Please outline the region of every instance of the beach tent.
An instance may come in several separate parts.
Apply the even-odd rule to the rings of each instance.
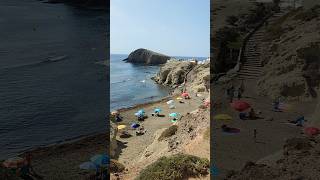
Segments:
[[[140,124],[136,123],[132,123],[131,126],[131,128],[136,128],[140,127]]]
[[[118,129],[119,130],[126,128],[126,125],[120,125],[117,127]]]
[[[79,165],[80,170],[81,169],[88,170],[96,170],[98,166],[92,162],[85,162]]]
[[[238,111],[244,111],[251,107],[250,104],[244,101],[239,100],[235,100],[237,101],[232,101],[234,102],[230,103],[231,107]]]
[[[176,105],[173,104],[169,105],[170,110],[171,109],[174,109],[176,107],[174,106]]]
[[[183,97],[189,97],[189,94],[186,92],[185,92],[180,95]]]
[[[230,115],[226,114],[219,114],[213,117],[215,118],[213,119],[223,121],[228,121],[232,120],[232,117]]]
[[[159,108],[155,108],[154,111],[156,113],[160,113],[162,110]]]
[[[106,155],[104,154],[100,154],[96,155],[90,158],[90,161],[94,163],[96,165],[100,166],[104,166],[109,165],[110,158]]]
[[[315,136],[319,134],[320,134],[320,129],[319,129],[315,127],[307,127],[304,129],[304,133],[309,136]]]

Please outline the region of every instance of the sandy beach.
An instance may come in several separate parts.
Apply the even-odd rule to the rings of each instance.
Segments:
[[[167,144],[155,142],[155,140],[159,133],[159,131],[162,131],[175,123],[171,123],[171,119],[168,115],[173,112],[181,113],[182,118],[191,112],[197,110],[202,103],[202,99],[207,96],[204,95],[200,97],[195,97],[195,94],[193,94],[191,99],[184,100],[183,99],[184,103],[179,103],[176,99],[177,95],[172,97],[167,97],[159,101],[152,102],[140,105],[129,108],[118,110],[123,118],[122,122],[116,123],[119,125],[127,125],[129,128],[132,122],[138,122],[134,114],[136,112],[140,109],[144,109],[149,118],[140,123],[146,129],[146,133],[141,136],[135,136],[135,130],[127,130],[133,136],[129,138],[121,138],[117,135],[118,147],[118,154],[115,156],[118,161],[126,166],[126,172],[122,174],[118,177],[112,175],[112,179],[134,179],[138,174],[141,170],[149,164],[157,160],[158,156],[153,157],[149,158],[144,158],[144,156],[150,156],[150,154],[146,155],[146,150],[150,148],[152,144],[156,144],[158,149],[166,149]],[[164,115],[166,117],[159,117],[151,116],[151,114],[155,108],[159,108],[163,110],[160,114]],[[175,109],[170,109],[168,104],[166,102],[172,98],[175,102]],[[191,155],[194,151],[190,147],[189,150]],[[209,152],[206,157],[209,158]],[[209,145],[206,149],[209,150]]]
[[[233,120],[229,122],[223,122],[214,120],[214,131],[213,149],[212,151],[216,166],[219,168],[220,173],[218,177],[219,179],[223,179],[230,170],[241,170],[244,166],[246,162],[250,161],[255,162],[268,156],[276,153],[282,150],[286,139],[294,137],[300,137],[302,132],[302,128],[289,123],[287,122],[290,120],[294,120],[301,115],[309,115],[313,113],[315,105],[315,102],[286,102],[288,108],[282,112],[276,112],[272,111],[272,100],[266,97],[257,96],[254,81],[245,81],[245,91],[241,100],[247,101],[257,111],[262,111],[261,119],[253,120],[239,120],[239,112],[232,109],[226,97],[226,92],[227,85],[214,85],[214,103],[219,104],[215,109],[214,114],[227,114],[232,116]],[[223,133],[220,127],[222,124],[226,124],[231,127],[240,128],[240,133],[236,134],[229,134]],[[257,136],[256,143],[253,137],[254,133],[253,132],[255,128],[257,131]],[[233,82],[235,85],[240,82]]]

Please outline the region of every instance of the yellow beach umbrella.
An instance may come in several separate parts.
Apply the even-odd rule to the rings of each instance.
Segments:
[[[178,100],[182,100],[184,98],[179,97],[175,98]]]
[[[120,130],[126,128],[126,125],[119,125],[117,128]]]
[[[232,117],[230,115],[226,114],[219,114],[215,116],[214,117],[215,120],[228,121],[232,120]]]

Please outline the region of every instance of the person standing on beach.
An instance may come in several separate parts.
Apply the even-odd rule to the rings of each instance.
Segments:
[[[254,140],[256,143],[257,134],[257,130],[255,128],[254,130]]]
[[[235,90],[233,85],[232,85],[229,90],[229,95],[228,93],[230,102],[231,104],[233,101]]]

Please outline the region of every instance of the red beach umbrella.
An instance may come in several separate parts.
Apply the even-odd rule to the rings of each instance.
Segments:
[[[238,111],[242,111],[246,110],[251,107],[250,104],[244,101],[239,100],[235,100],[237,101],[232,101],[234,102],[230,103],[231,107]]]
[[[309,136],[314,136],[320,134],[320,129],[313,127],[307,127],[304,129],[304,133]]]
[[[189,94],[185,92],[180,95],[183,97],[188,97],[189,95]]]

